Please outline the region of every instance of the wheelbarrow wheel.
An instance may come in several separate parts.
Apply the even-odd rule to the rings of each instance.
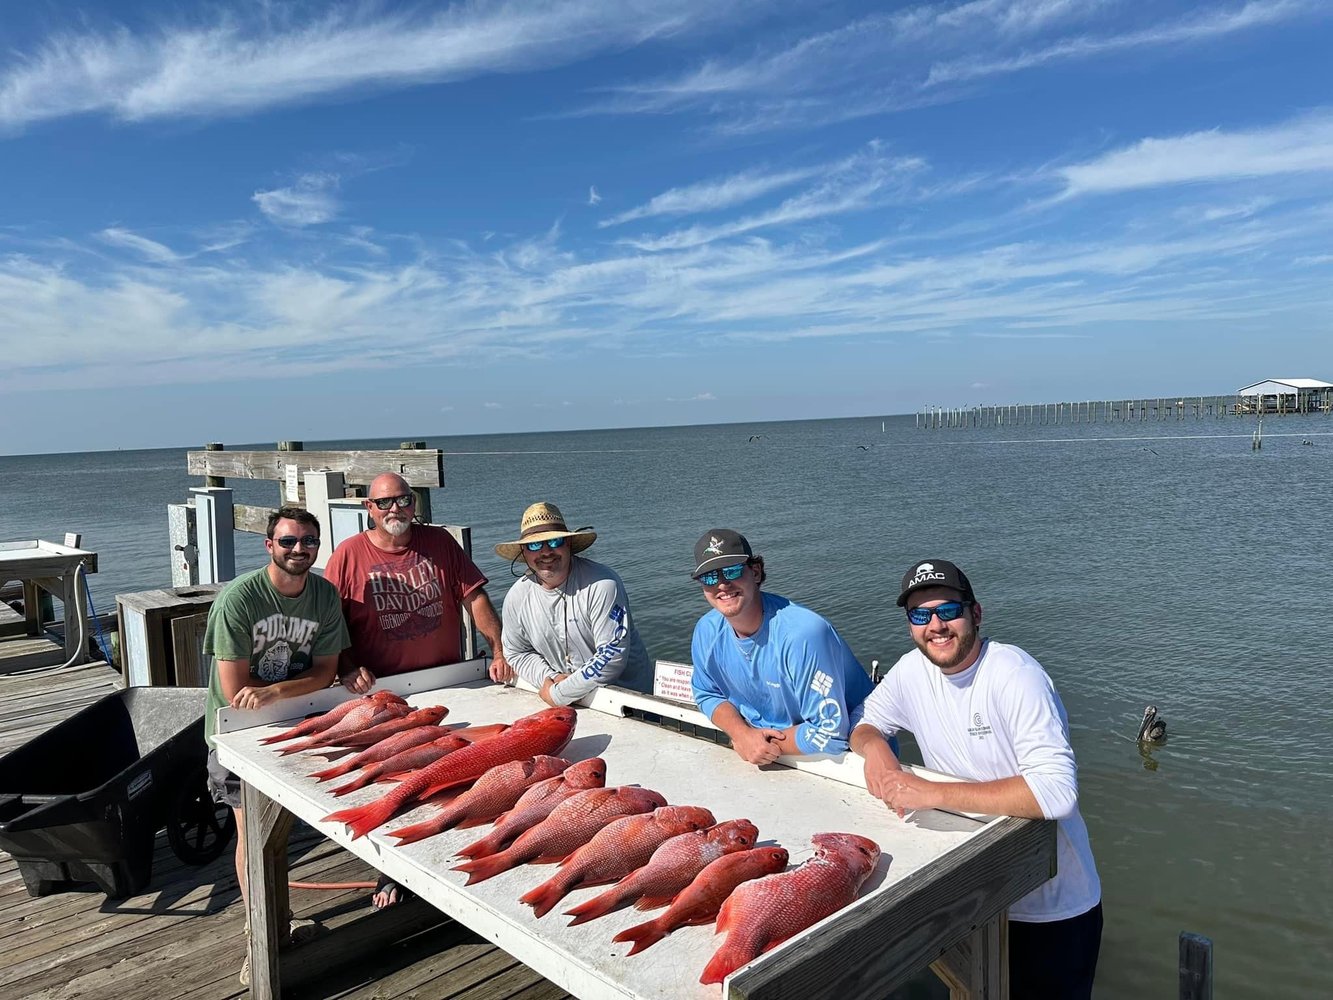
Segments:
[[[227,847],[235,833],[235,818],[230,807],[214,802],[208,788],[207,769],[202,765],[182,783],[174,794],[168,813],[166,827],[169,842],[174,853],[184,863],[195,866],[208,864],[220,856]]]

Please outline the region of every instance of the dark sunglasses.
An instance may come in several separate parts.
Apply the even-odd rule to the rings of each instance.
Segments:
[[[299,543],[305,548],[310,549],[319,547],[321,543],[320,537],[314,535],[308,534],[301,536],[283,536],[274,538],[273,541],[284,549],[292,549]]]
[[[403,494],[405,495],[377,498],[371,498],[370,502],[374,504],[379,510],[384,511],[389,510],[392,506],[400,509],[404,509],[413,505],[415,501],[413,494]]]
[[[719,570],[711,570],[699,575],[697,579],[705,586],[716,586],[720,582],[720,578],[730,582],[736,581],[743,575],[746,565],[741,564],[725,567]]]
[[[934,607],[915,607],[907,610],[907,618],[914,626],[924,626],[929,624],[933,616],[937,616],[943,623],[958,619],[967,607],[971,605],[972,601],[949,601]]]
[[[539,552],[544,548],[553,549],[557,549],[563,546],[566,541],[566,537],[557,537],[540,541],[536,541],[524,543],[524,548],[530,552]]]

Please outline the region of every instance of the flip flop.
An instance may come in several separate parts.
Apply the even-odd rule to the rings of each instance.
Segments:
[[[375,892],[372,896],[372,905],[375,909],[380,910],[403,903],[415,897],[415,892],[401,885],[385,874],[381,874],[378,879]],[[378,894],[392,892],[397,893],[397,899],[382,906],[376,906],[374,902],[374,896]]]

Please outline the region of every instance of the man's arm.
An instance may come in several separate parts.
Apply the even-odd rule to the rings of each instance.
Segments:
[[[850,725],[847,701],[847,670],[864,671],[849,649],[829,623],[823,622],[820,631],[794,643],[782,654],[789,658],[785,672],[797,689],[796,694],[800,704],[801,721],[784,732],[783,752],[796,754],[843,753],[847,751]]]
[[[506,659],[502,639],[502,629],[501,622],[483,587],[479,587],[463,598],[463,602],[471,613],[478,630],[487,642],[492,655],[492,660],[489,671],[492,679],[498,682],[507,682],[513,679],[514,672]]]
[[[749,763],[760,765],[772,763],[785,752],[783,748],[786,735],[781,730],[752,727],[741,715],[732,703],[724,701],[717,705],[711,716],[711,721],[728,736],[736,753]]]
[[[553,684],[551,691],[551,704],[570,704],[588,694],[601,685],[614,682],[622,673],[628,661],[631,627],[627,594],[610,579],[597,581],[588,588],[586,595],[576,595],[574,602],[577,614],[578,606],[586,601],[588,622],[591,632],[592,656],[582,664],[569,670],[568,674]],[[576,626],[583,629],[584,623],[579,621]]]
[[[1017,776],[982,782],[939,782],[925,779],[904,770],[881,733],[872,725],[860,724],[852,732],[850,742],[852,750],[864,758],[866,787],[876,797],[882,800],[902,818],[907,811],[937,808],[963,812],[1040,819],[1044,816],[1025,779]]]
[[[337,653],[313,657],[311,668],[295,678],[274,682],[267,682],[250,677],[249,660],[218,660],[217,665],[223,695],[234,709],[257,709],[282,699],[308,694],[329,687],[337,676],[338,658]]]

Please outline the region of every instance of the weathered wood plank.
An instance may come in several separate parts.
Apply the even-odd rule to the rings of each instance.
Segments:
[[[1055,869],[1055,822],[1007,819],[998,821],[923,871],[915,872],[869,899],[834,924],[815,929],[800,948],[785,949],[760,966],[739,973],[732,979],[731,996],[744,1000],[831,1000],[856,995],[864,983],[873,982],[886,993],[900,985],[1014,901],[1052,877]]]
[[[256,1000],[278,1000],[280,993],[279,945],[287,938],[288,888],[287,838],[294,819],[292,814],[255,789],[247,782],[242,782],[242,793],[250,933],[249,943],[251,991]]]
[[[285,481],[287,464],[297,461],[302,469],[324,469],[343,473],[348,484],[367,485],[377,476],[385,472],[398,472],[414,487],[443,487],[443,453],[437,449],[379,451],[303,451],[299,453],[272,451],[191,451],[187,453],[187,471],[189,475]]]

